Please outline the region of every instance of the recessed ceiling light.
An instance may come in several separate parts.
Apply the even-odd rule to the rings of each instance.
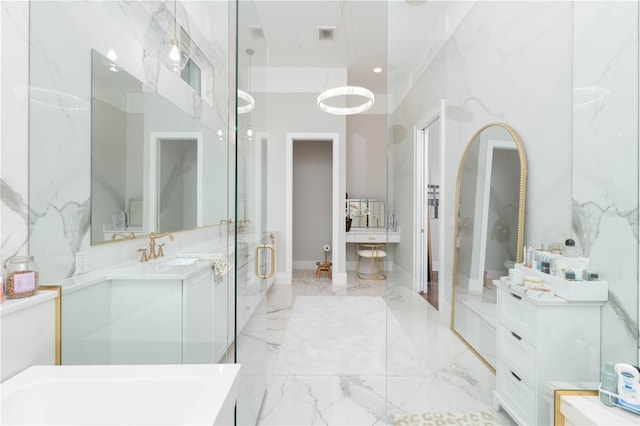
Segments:
[[[380,73],[382,72],[382,68],[380,67],[375,67],[373,70],[374,73]]]

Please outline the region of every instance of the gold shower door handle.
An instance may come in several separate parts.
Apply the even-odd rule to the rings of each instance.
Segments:
[[[256,246],[254,259],[255,273],[256,276],[261,279],[268,279],[274,276],[275,272],[275,251],[273,246],[269,244],[261,244]],[[270,251],[270,258],[271,262],[270,272],[267,274],[260,274],[259,267],[259,253],[261,249],[266,249]]]

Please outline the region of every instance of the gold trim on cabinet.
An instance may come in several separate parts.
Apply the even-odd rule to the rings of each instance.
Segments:
[[[254,260],[255,274],[258,278],[263,279],[268,279],[273,277],[275,273],[275,251],[273,246],[269,244],[261,244],[256,246],[255,251]],[[271,263],[270,273],[266,274],[260,274],[259,269],[259,260],[258,262],[259,255],[259,251],[262,249],[266,249],[270,251],[270,265]]]
[[[564,416],[560,410],[561,397],[569,395],[574,396],[586,395],[589,396],[597,395],[600,393],[596,390],[564,390],[556,389],[554,392],[554,426],[564,426],[565,422]]]
[[[57,295],[55,299],[55,365],[61,365],[61,286],[51,285],[44,286],[39,286],[39,289],[44,290],[49,290],[56,291]]]

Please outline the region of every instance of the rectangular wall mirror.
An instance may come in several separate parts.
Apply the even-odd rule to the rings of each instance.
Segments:
[[[215,193],[208,193],[205,200],[204,189],[206,184],[220,192],[224,185],[216,184],[210,172],[208,177],[204,171],[205,155],[210,161],[226,160],[226,147],[216,143],[219,138],[211,136],[211,130],[101,54],[92,49],[91,103],[91,244],[114,241],[120,234],[137,236],[155,232],[174,232],[217,223],[226,217],[226,211],[216,212]]]
[[[351,228],[371,228],[382,229],[386,228],[387,221],[386,214],[386,203],[384,200],[366,199],[347,199],[347,214],[352,220]]]

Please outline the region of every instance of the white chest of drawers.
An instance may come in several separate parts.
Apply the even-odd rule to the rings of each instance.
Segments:
[[[550,381],[599,381],[600,361],[600,330],[602,302],[567,301],[558,297],[541,299],[531,299],[521,290],[494,281],[498,288],[496,389],[494,393],[494,406],[496,410],[504,408],[519,425],[541,425],[552,424],[552,404],[543,395],[544,383]]]

